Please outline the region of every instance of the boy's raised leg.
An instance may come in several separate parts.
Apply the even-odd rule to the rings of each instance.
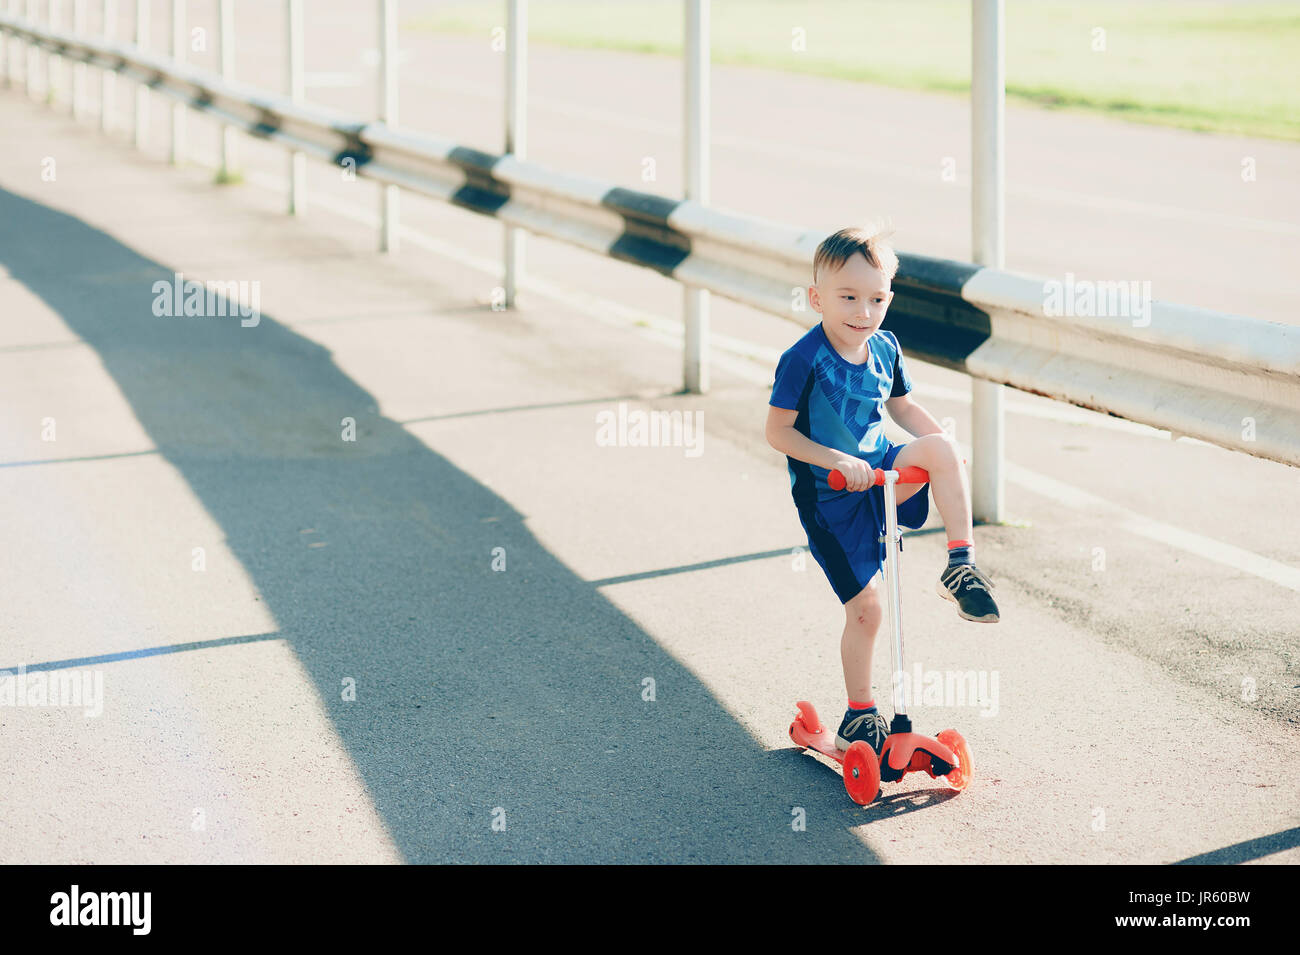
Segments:
[[[921,436],[906,445],[895,458],[893,467],[918,466],[928,470],[935,504],[944,522],[949,548],[949,560],[936,587],[940,595],[956,603],[960,617],[978,622],[998,622],[998,608],[992,596],[993,582],[974,564],[973,523],[969,482],[958,445],[945,433]]]

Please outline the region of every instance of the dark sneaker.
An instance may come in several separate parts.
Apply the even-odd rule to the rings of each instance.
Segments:
[[[936,586],[937,593],[958,605],[959,614],[962,618],[978,622],[997,622],[999,618],[998,608],[991,593],[994,587],[993,582],[973,565],[963,564],[946,568]]]
[[[837,733],[835,741],[838,749],[847,750],[854,741],[866,741],[878,755],[889,732],[889,724],[877,710],[870,709],[865,711],[846,710],[845,716]]]

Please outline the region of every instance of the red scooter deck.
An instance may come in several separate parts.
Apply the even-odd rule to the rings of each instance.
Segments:
[[[899,733],[889,736],[879,757],[867,742],[856,741],[846,750],[839,750],[835,742],[835,732],[822,724],[813,705],[799,700],[797,714],[789,729],[790,738],[799,746],[813,749],[843,765],[844,786],[851,799],[861,805],[869,804],[880,790],[882,765],[888,767],[887,779],[896,781],[909,772],[924,771],[934,778],[943,778],[954,791],[966,789],[973,773],[973,763],[967,743],[956,730],[942,730],[935,739],[912,733]],[[938,757],[946,773],[936,772],[932,759]]]
[[[790,736],[798,746],[814,749],[840,763],[844,762],[846,751],[838,749],[835,742],[835,732],[821,724],[814,707],[806,701],[801,701],[796,704],[799,712],[790,728]]]
[[[791,739],[799,746],[813,749],[843,765],[844,786],[851,799],[860,805],[868,805],[880,791],[880,767],[876,753],[866,742],[856,741],[846,750],[838,750],[835,741],[835,732],[821,724],[814,707],[804,700],[796,704],[799,711],[789,729]]]

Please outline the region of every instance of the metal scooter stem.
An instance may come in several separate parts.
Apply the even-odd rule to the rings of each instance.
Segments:
[[[901,595],[899,565],[901,561],[901,536],[897,522],[895,485],[899,477],[898,470],[888,470],[884,472],[885,546],[884,576],[891,631],[891,657],[893,665],[892,681],[894,714],[897,722],[908,722],[907,713],[906,687],[902,678],[904,662],[903,657],[901,614]]]

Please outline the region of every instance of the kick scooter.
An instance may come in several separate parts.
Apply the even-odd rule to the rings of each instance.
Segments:
[[[895,484],[924,484],[930,480],[927,470],[917,467],[904,467],[894,470],[875,469],[873,486],[883,485],[886,523],[884,575],[886,596],[892,633],[893,691],[894,718],[879,757],[867,741],[854,741],[846,751],[836,748],[835,731],[823,725],[811,703],[802,700],[796,704],[798,712],[788,731],[792,740],[800,747],[813,749],[842,764],[845,789],[852,800],[862,806],[873,802],[882,782],[898,782],[906,773],[924,771],[934,778],[943,777],[951,790],[963,791],[973,776],[974,764],[966,741],[955,729],[945,729],[934,738],[915,733],[906,712],[906,688],[898,675],[904,673],[899,568],[902,537],[898,527]],[[847,484],[841,472],[832,469],[827,479],[832,490],[843,490]]]

